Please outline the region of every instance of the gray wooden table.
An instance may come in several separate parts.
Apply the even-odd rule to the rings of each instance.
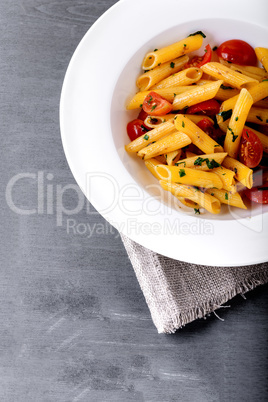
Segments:
[[[190,324],[173,335],[158,335],[150,317],[148,309],[119,236],[98,214],[88,216],[86,203],[73,217],[64,214],[61,226],[55,210],[57,197],[61,196],[65,209],[73,209],[83,197],[77,190],[63,152],[59,130],[58,109],[62,83],[68,63],[78,43],[94,21],[113,4],[115,0],[1,0],[0,5],[1,31],[0,62],[1,84],[1,131],[2,141],[1,172],[1,207],[0,354],[0,401],[40,402],[47,401],[137,402],[268,401],[267,376],[267,332],[267,287],[262,287],[248,294],[246,301],[241,297],[232,300],[230,309],[218,310],[223,322],[214,316]],[[82,229],[88,224],[91,232]],[[73,218],[72,227],[67,222]]]

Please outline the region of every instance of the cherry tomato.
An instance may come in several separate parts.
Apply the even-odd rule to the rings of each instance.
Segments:
[[[213,123],[209,120],[205,118],[196,123],[198,124],[196,125],[213,139],[213,140],[222,145],[225,135],[225,134],[221,129],[217,128],[215,128]]]
[[[268,204],[268,183],[258,187],[253,187],[255,188],[245,190],[244,193],[251,201],[258,203],[264,204]]]
[[[218,114],[220,109],[220,104],[214,99],[209,99],[211,100],[204,101],[189,107],[187,110],[187,114],[190,114],[201,113],[208,116],[212,116]]]
[[[195,56],[187,63],[185,67],[187,68],[192,67],[198,67],[198,68],[207,63],[211,61],[212,53],[212,51],[210,45],[208,44],[205,48],[205,52],[204,56]]]
[[[242,134],[241,140],[240,143],[239,160],[248,167],[251,168],[258,166],[262,158],[263,154],[263,147],[261,142],[257,135],[254,132],[247,128],[245,129],[244,127]]]
[[[143,110],[147,113],[153,116],[157,116],[164,115],[172,111],[172,104],[155,92],[151,91],[146,97],[144,100],[143,105]]]
[[[232,39],[234,40],[229,40],[222,43],[218,48],[216,52],[218,56],[226,61],[234,63],[241,65],[250,65],[255,66],[257,62],[257,58],[254,50],[247,42],[236,39]]]
[[[149,113],[146,113],[142,108],[137,118],[143,121],[143,123],[146,118],[147,118],[148,114]],[[147,130],[151,130],[152,128],[147,126],[144,122],[143,126],[144,124],[144,128],[145,126]]]
[[[127,132],[130,139],[132,141],[144,134],[148,131],[144,125],[143,122],[144,124],[143,120],[138,119],[134,119],[127,124]]]

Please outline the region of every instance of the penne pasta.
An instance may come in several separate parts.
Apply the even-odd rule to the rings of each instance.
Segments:
[[[224,143],[224,149],[228,154],[230,156],[236,158],[237,156],[240,143],[240,140],[244,126],[248,116],[249,111],[253,103],[252,97],[247,89],[243,88],[239,94],[230,119],[229,124],[227,128],[226,135]]]
[[[156,156],[168,153],[189,145],[191,142],[190,138],[185,134],[176,130],[167,136],[164,137],[140,150],[137,155],[145,160],[152,158]]]
[[[203,73],[199,68],[191,67],[184,70],[171,75],[171,76],[161,81],[156,85],[152,87],[153,91],[155,89],[159,89],[172,87],[177,86],[188,86],[192,84],[197,82],[202,76]]]
[[[134,153],[144,161],[146,167],[159,182],[163,189],[174,195],[179,202],[199,213],[200,207],[214,214],[220,213],[221,204],[243,209],[247,209],[239,191],[246,188],[251,189],[253,185],[253,168],[258,175],[265,176],[265,159],[262,152],[268,153],[268,136],[264,127],[268,122],[268,48],[255,48],[256,56],[263,64],[264,68],[253,65],[242,65],[224,60],[223,46],[216,53],[211,51],[210,45],[206,45],[204,56],[191,55],[191,52],[201,47],[205,35],[199,31],[183,40],[147,53],[144,58],[142,66],[146,71],[138,76],[136,83],[139,91],[127,101],[126,110],[137,110],[137,117],[127,123],[127,132],[131,141],[125,148],[127,152]],[[240,44],[235,40],[231,40],[234,51],[234,55],[227,50],[226,59],[240,61]],[[255,57],[249,47],[248,53],[244,50],[243,61],[248,60],[248,64],[254,64]],[[264,133],[247,126],[247,122],[257,128]],[[250,192],[244,192],[245,197],[251,198]],[[258,181],[256,176],[254,186],[258,188]]]
[[[211,99],[215,96],[223,82],[221,79],[217,81],[211,81],[210,83],[199,86],[195,86],[187,91],[176,95],[173,102],[173,110],[180,110],[185,108],[207,100]]]
[[[261,47],[257,47],[256,49],[255,47],[255,52],[258,59],[261,63],[267,72],[268,72],[268,48]]]
[[[176,129],[183,132],[189,136],[193,144],[195,145],[205,153],[208,154],[219,152],[223,152],[223,148],[208,135],[203,131],[194,123],[184,115],[180,114],[177,114],[174,119],[174,122]]]
[[[153,87],[154,85],[168,77],[170,75],[176,73],[181,70],[184,66],[189,60],[188,56],[184,55],[184,56],[178,58],[167,62],[153,69],[146,72],[138,77],[136,84],[140,91],[145,91]]]
[[[207,189],[206,192],[211,195],[217,198],[221,203],[240,208],[245,209],[247,209],[239,193],[237,192],[233,194],[222,189]]]
[[[222,165],[228,169],[233,170],[235,174],[235,178],[245,186],[250,189],[253,185],[253,170],[249,168],[237,160],[228,156],[227,155],[222,164]]]
[[[257,80],[235,71],[226,66],[222,65],[221,63],[215,62],[210,62],[200,67],[204,72],[219,80],[222,80],[233,87],[240,89],[245,88],[249,88],[253,85],[259,84]]]
[[[227,155],[228,154],[223,152],[221,153],[216,153],[199,155],[195,155],[191,157],[188,157],[179,161],[176,165],[180,167],[194,168],[198,170],[209,171],[214,168],[219,166]]]
[[[214,173],[209,172],[205,171],[199,171],[195,169],[187,168],[182,168],[178,166],[173,166],[159,165],[155,167],[157,174],[159,174],[163,180],[169,180],[176,183],[191,185],[204,188],[211,188],[213,187],[221,189],[223,187],[221,179]]]
[[[155,68],[157,66],[161,63],[167,62],[171,60],[179,57],[199,49],[202,45],[203,41],[203,35],[199,34],[188,36],[188,37],[168,46],[164,47],[160,49],[155,49],[155,51],[147,53],[142,63],[142,69],[146,70]]]
[[[160,184],[164,190],[169,191],[177,198],[180,199],[181,197],[186,198],[196,203],[200,206],[204,208],[208,211],[214,214],[220,213],[221,205],[219,200],[215,197],[205,192],[204,193],[197,189],[190,186],[169,182],[170,181],[160,180]]]
[[[174,125],[171,121],[167,121],[156,128],[150,131],[149,134],[145,134],[144,136],[139,137],[133,141],[129,144],[125,146],[126,151],[132,153],[137,152],[139,151],[150,143],[154,141],[156,141],[168,134],[174,131],[175,126]]]

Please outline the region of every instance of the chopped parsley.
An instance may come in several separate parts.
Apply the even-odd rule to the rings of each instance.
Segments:
[[[182,121],[182,122],[182,126],[184,129],[185,125],[184,121]]]
[[[235,141],[238,137],[238,135],[235,135],[233,131],[229,126],[228,129],[231,133],[233,137],[232,140],[232,142],[236,142]]]
[[[156,124],[158,122],[157,118],[150,117],[150,123],[152,124]]]
[[[239,118],[237,117],[239,116],[235,117],[235,121],[238,121]]]
[[[149,105],[151,103],[153,99],[151,95],[150,96],[147,102]]]
[[[194,208],[195,215],[196,214],[200,214],[200,210],[198,208]]]
[[[152,111],[158,106],[156,104],[152,106],[151,111]]]
[[[173,94],[175,98],[176,94],[176,93]]]
[[[201,166],[203,162],[206,162],[208,168],[211,169],[215,168],[220,166],[220,164],[213,159],[211,161],[207,158],[203,158],[199,157],[195,160],[194,165],[197,166]]]
[[[141,109],[143,105],[144,104],[140,104]]]
[[[223,118],[223,121],[225,121],[229,119],[231,117],[232,113],[232,109],[228,109],[230,110],[219,112],[221,113],[217,114]]]
[[[206,36],[202,31],[198,31],[189,35],[188,36],[188,37],[198,35],[200,35],[204,38],[206,38]]]
[[[237,173],[237,168],[234,168],[234,171],[236,175]]]
[[[150,139],[149,138],[149,137],[146,133],[146,136],[145,134],[143,138],[146,140]]]
[[[153,50],[155,51],[154,52],[158,50],[157,48]]]
[[[170,65],[171,68],[174,68],[175,67],[175,63],[173,62],[171,62]]]
[[[256,116],[257,119],[261,121],[263,121],[263,120],[260,116]]]
[[[225,200],[228,200],[228,193],[225,193]]]
[[[186,175],[185,170],[184,169],[180,169],[179,172],[179,176],[182,177]]]
[[[176,161],[175,166],[179,166],[180,164],[184,164],[184,167],[186,167],[186,162],[184,161],[180,162],[177,162]],[[175,159],[175,158],[174,157],[174,159]]]
[[[214,196],[214,193],[212,193],[209,195]]]
[[[215,145],[213,146],[215,147],[220,147],[222,145],[217,144]]]
[[[215,45],[212,50],[215,51],[218,49],[217,45],[216,47]]]

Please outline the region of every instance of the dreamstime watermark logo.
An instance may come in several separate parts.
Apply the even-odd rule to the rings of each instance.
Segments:
[[[119,212],[127,218],[122,222],[108,222],[120,232],[131,235],[189,234],[210,235],[214,233],[214,225],[210,214],[196,216],[193,210],[188,210],[185,214],[190,215],[195,219],[183,219],[184,213],[174,218],[174,211],[181,211],[181,205],[171,193],[166,191],[156,182],[142,187],[135,183],[120,185],[111,175],[100,173],[88,173],[85,178],[85,192],[88,198],[97,194],[99,197],[97,201],[99,213],[105,216],[117,216]],[[10,179],[6,187],[6,203],[14,213],[21,215],[54,215],[57,226],[66,226],[67,233],[79,236],[93,237],[93,235],[114,234],[118,232],[107,223],[99,223],[79,222],[77,215],[82,211],[88,215],[98,214],[87,200],[77,184],[57,184],[53,174],[40,171],[36,173],[19,173]],[[246,220],[240,213],[238,209],[227,206],[232,219],[236,220],[244,226],[257,232],[261,232],[263,228],[262,214],[258,213],[254,218],[255,227],[252,223],[250,210]],[[31,190],[31,203],[34,198],[34,205],[25,205],[24,196]],[[160,214],[164,217],[159,221]]]

